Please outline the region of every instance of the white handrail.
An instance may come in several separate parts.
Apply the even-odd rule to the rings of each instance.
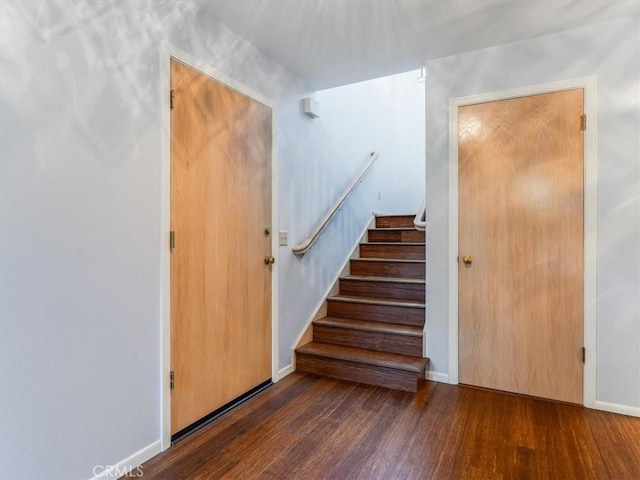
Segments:
[[[378,157],[378,152],[372,152],[370,159],[360,173],[349,185],[338,199],[331,209],[327,212],[307,239],[292,249],[293,253],[299,256],[303,255],[309,251],[328,224],[342,206],[358,184],[360,183]]]
[[[426,205],[424,199],[414,219],[414,226],[417,230],[424,231],[426,230]]]

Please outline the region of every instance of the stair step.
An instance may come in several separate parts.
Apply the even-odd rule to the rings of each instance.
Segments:
[[[368,229],[368,242],[410,242],[425,243],[425,232],[417,230],[414,228],[387,228],[377,229]]]
[[[425,304],[417,301],[384,299],[369,297],[339,295],[327,298],[327,315],[333,317],[347,318],[398,324],[423,326],[425,319]]]
[[[340,293],[341,295],[383,298],[398,300],[412,300],[421,302],[425,302],[425,280],[387,277],[363,276],[347,276],[340,278]]]
[[[312,342],[296,350],[296,370],[334,378],[407,391],[416,392],[423,381],[425,368],[429,360],[421,357],[374,351],[365,349],[332,345]]]
[[[340,328],[348,328],[356,330],[375,332],[385,333],[422,338],[422,328],[418,326],[408,325],[402,325],[379,322],[375,322],[334,317],[323,317],[313,322],[314,325],[317,325]]]
[[[423,328],[419,326],[401,325],[395,324],[334,317],[324,317],[313,322],[313,338],[316,342],[362,348],[379,351],[418,356],[422,356],[423,344]]]
[[[313,342],[296,349],[296,368],[300,371],[345,380],[415,392],[423,382],[428,359],[422,357],[426,309],[425,302],[425,234],[413,228],[414,215],[382,215],[375,218],[376,228],[369,229],[367,241],[360,244],[360,258],[350,260],[350,275],[340,278],[340,294],[327,298],[327,316],[313,321]]]
[[[351,361],[355,361],[372,365],[396,369],[414,373],[419,373],[423,371],[428,362],[427,358],[398,354],[394,354],[374,351],[358,348],[350,348],[340,347],[316,342],[312,342],[297,349],[298,352]]]
[[[370,297],[343,295],[336,295],[328,298],[328,300],[333,301],[351,303],[355,304],[374,305],[387,306],[417,308],[425,308],[425,303],[417,301],[407,300],[386,299]]]
[[[360,258],[367,258],[402,259],[425,260],[425,243],[373,242],[364,242],[360,244]]]
[[[376,228],[381,228],[414,227],[414,223],[415,215],[380,215],[375,218]]]
[[[425,279],[425,260],[419,260],[381,259],[370,258],[364,259],[350,259],[350,271],[352,275],[369,276],[375,276],[405,278]]]

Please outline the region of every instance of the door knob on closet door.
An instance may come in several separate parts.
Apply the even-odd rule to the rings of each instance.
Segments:
[[[272,256],[265,256],[264,261],[265,265],[275,264],[275,258]]]
[[[467,255],[464,255],[462,259],[464,264],[467,265],[471,265],[473,261],[473,259],[472,255]]]

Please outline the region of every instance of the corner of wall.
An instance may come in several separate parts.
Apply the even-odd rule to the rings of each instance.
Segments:
[[[92,473],[94,475],[90,480],[96,480],[117,479],[127,475],[134,477],[141,477],[145,474],[142,465],[148,460],[161,453],[161,440],[158,440],[141,449],[130,456],[112,465],[94,465]]]

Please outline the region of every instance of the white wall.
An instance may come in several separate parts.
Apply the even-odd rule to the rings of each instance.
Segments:
[[[379,211],[389,213],[415,213],[423,200],[424,194],[424,134],[425,122],[424,99],[424,83],[417,81],[421,71],[417,70],[318,92],[315,97],[321,104],[321,117],[316,120],[329,141],[328,147],[333,155],[346,159],[357,158],[363,151],[376,150],[381,154],[379,165],[371,173],[373,191],[381,190],[387,194],[376,196],[375,208]]]
[[[598,117],[597,304],[597,401],[640,408],[640,18],[632,17],[427,62],[427,110],[427,250],[429,282],[427,288],[427,351],[432,360],[431,368],[437,372],[448,374],[448,262],[450,245],[448,239],[448,100],[452,98],[591,75],[597,75]]]
[[[229,30],[197,10],[197,2],[0,2],[1,76],[0,218],[2,237],[0,255],[1,374],[0,379],[0,478],[90,478],[95,464],[111,465],[160,440],[160,283],[161,209],[160,46],[163,39],[278,103],[280,228],[289,230],[291,243],[301,240],[375,148],[381,151],[380,165],[395,158],[413,162],[421,170],[413,147],[390,154],[399,142],[389,139],[374,141],[386,125],[371,102],[365,116],[352,117],[354,130],[361,128],[355,149],[348,139],[333,141],[340,112],[331,106],[335,98],[350,103],[340,92],[322,92],[323,116],[315,122],[302,114],[300,100],[309,94],[303,82]],[[278,250],[279,292],[280,368],[289,364],[291,345],[373,209],[412,211],[422,189],[419,181],[409,184],[404,205],[396,184],[376,185],[370,177],[311,252],[301,260],[294,257],[289,247]],[[412,103],[389,84],[370,90],[390,108],[381,91]],[[420,113],[405,127],[424,131]],[[395,116],[389,125],[402,133],[406,120]],[[341,118],[341,128],[348,129],[351,122]]]

